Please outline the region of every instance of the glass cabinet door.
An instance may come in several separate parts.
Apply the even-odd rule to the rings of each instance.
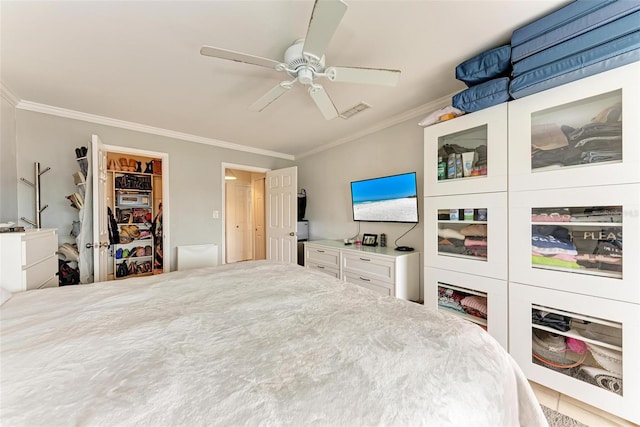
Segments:
[[[509,282],[509,351],[530,380],[548,387],[636,423],[640,422],[638,407],[640,400],[640,368],[637,363],[640,358],[640,312],[637,304]]]
[[[438,254],[442,256],[449,256],[487,262],[489,240],[488,242],[487,209],[488,208],[443,209],[438,209]]]
[[[622,206],[597,206],[579,207],[569,207],[531,208],[531,261],[533,267],[582,274],[598,275],[621,279],[623,271],[623,215]]]
[[[596,163],[615,162],[622,163],[622,89],[572,102],[532,113],[531,118],[531,171],[536,172],[576,166],[587,167]]]
[[[510,280],[535,285],[622,301],[640,303],[640,264],[638,255],[640,250],[640,184],[574,188],[540,191],[510,193],[509,252],[509,266]]]
[[[507,165],[507,103],[490,108],[465,115],[425,128],[425,196],[449,195],[487,192],[506,191]]]
[[[507,350],[507,330],[508,323],[507,314],[507,281],[436,268],[427,267],[425,271],[424,290],[425,306],[438,309],[471,322],[486,330],[493,337]]]
[[[532,363],[601,388],[609,392],[623,395],[623,355],[622,340],[623,332],[621,323],[597,318],[580,313],[568,312],[557,308],[532,304],[531,309],[532,322],[531,345]]]
[[[487,298],[486,293],[458,287],[444,282],[438,282],[438,308],[442,310],[448,311],[455,315],[475,323],[483,329],[487,331]]]
[[[640,119],[640,63],[634,63],[526,97],[509,103],[509,190],[533,190],[551,188],[635,183],[640,181]]]
[[[506,280],[507,274],[507,199],[506,192],[488,193],[432,197],[425,198],[425,212],[427,220],[425,224],[425,266],[462,271],[483,276]]]

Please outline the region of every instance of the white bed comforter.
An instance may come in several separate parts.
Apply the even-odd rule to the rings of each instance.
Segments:
[[[1,307],[0,421],[3,426],[38,425],[165,425],[402,426],[487,426],[546,425],[545,418],[524,376],[508,354],[490,336],[475,325],[414,303],[377,295],[365,289],[299,267],[258,261],[114,282],[30,291],[17,294]]]

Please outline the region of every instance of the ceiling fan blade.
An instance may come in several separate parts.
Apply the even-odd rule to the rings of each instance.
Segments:
[[[255,111],[259,112],[263,110],[285,93],[289,90],[292,86],[291,82],[285,81],[277,85],[250,106],[249,109],[251,111]]]
[[[347,4],[342,0],[316,0],[308,27],[303,48],[303,54],[312,56],[318,60],[322,57],[337,28],[347,9]]]
[[[280,64],[280,62],[269,59],[224,49],[207,46],[203,46],[199,52],[203,55],[218,58],[230,60],[238,62],[261,66],[274,69]]]
[[[322,86],[316,84],[316,85],[309,87],[309,93],[319,109],[322,113],[326,120],[330,120],[336,118],[339,114],[333,102],[327,93]]]
[[[398,84],[401,72],[400,70],[377,69],[367,68],[345,67],[330,67],[325,70],[328,80],[335,82],[342,82],[377,85],[388,86],[395,86]]]

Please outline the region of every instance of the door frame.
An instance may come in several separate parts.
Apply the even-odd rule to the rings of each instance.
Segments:
[[[266,173],[272,169],[246,165],[234,164],[233,163],[221,162],[221,213],[220,217],[221,221],[221,254],[222,264],[226,264],[226,196],[225,173],[226,169],[240,170],[249,172]]]
[[[134,155],[146,157],[158,158],[162,160],[162,183],[163,241],[163,273],[170,273],[171,259],[170,232],[171,232],[170,221],[170,214],[169,179],[169,154],[167,153],[107,144],[103,144],[105,152],[112,153],[118,153],[126,155]]]

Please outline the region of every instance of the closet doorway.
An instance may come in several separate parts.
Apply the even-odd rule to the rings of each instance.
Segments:
[[[224,175],[224,225],[225,263],[232,263],[241,261],[266,259],[265,190],[266,170],[247,166],[223,164],[222,168]]]
[[[93,221],[102,228],[102,224],[107,224],[111,231],[108,240],[109,251],[104,251],[97,264],[94,261],[94,274],[99,271],[99,280],[110,280],[164,273],[170,270],[170,251],[164,251],[169,245],[169,221],[168,154],[125,147],[102,144],[97,137],[96,143],[92,145],[92,156],[95,151],[97,168],[91,172],[100,188],[95,194],[94,215],[100,219]]]

